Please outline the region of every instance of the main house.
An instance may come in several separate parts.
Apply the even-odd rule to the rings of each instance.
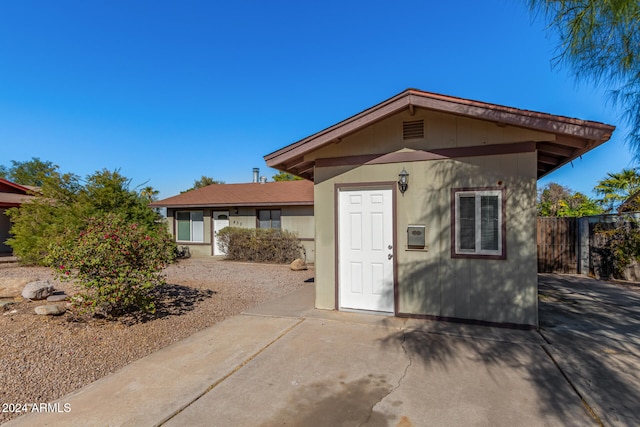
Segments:
[[[270,182],[258,181],[257,176],[258,169],[254,169],[254,182],[237,184],[214,184],[151,203],[151,207],[166,207],[170,231],[180,246],[188,246],[192,255],[198,257],[225,255],[217,244],[216,235],[218,231],[227,226],[247,228],[277,228],[295,232],[300,240],[305,250],[307,262],[313,262],[315,253],[314,238],[314,212],[313,183],[305,180]]]
[[[13,251],[5,242],[10,236],[11,223],[9,218],[6,214],[6,210],[10,208],[18,207],[35,196],[28,194],[36,189],[36,187],[22,185],[0,178],[0,253],[9,254]]]
[[[537,328],[536,180],[608,140],[615,127],[600,123],[530,111],[409,89],[350,118],[265,156],[268,166],[314,181],[315,219],[316,308],[369,311],[407,317],[453,320],[461,319],[478,323],[526,328]]]

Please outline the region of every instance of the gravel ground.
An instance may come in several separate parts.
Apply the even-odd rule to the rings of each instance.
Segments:
[[[192,259],[169,266],[166,271],[168,285],[161,291],[157,314],[149,321],[108,321],[95,319],[78,321],[70,312],[56,317],[35,315],[34,308],[43,301],[21,301],[0,310],[0,404],[18,404],[50,402],[120,369],[129,363],[246,309],[303,287],[313,276],[313,271],[291,271],[287,265],[250,264],[211,259]],[[37,267],[4,267],[0,268],[0,280],[7,278],[49,279],[57,289],[73,294],[73,288],[68,284],[54,281],[48,269]],[[3,412],[0,406],[0,423],[19,415]]]

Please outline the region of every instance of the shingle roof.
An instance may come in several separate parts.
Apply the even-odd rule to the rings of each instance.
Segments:
[[[27,194],[30,191],[36,191],[38,187],[20,185],[5,179],[0,178],[0,207],[6,208],[7,207],[17,207],[34,197]]]
[[[314,182],[303,180],[296,181],[287,181],[263,183],[225,184],[214,184],[151,203],[151,207],[184,207],[188,206],[199,207],[257,206],[300,205],[313,205]]]
[[[24,203],[33,198],[34,196],[22,194],[12,193],[8,193],[0,192],[0,207],[15,207],[19,206]]]

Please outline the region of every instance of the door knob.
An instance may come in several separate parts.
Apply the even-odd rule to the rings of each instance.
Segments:
[[[391,260],[393,256],[392,254],[388,254],[388,259]]]

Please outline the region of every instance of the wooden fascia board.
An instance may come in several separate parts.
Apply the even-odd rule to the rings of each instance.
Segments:
[[[565,134],[587,139],[608,140],[615,127],[599,123],[585,121],[518,109],[479,103],[471,101],[467,102],[458,102],[413,94],[410,97],[409,103],[419,107],[473,118],[512,125],[557,134]]]
[[[21,185],[5,179],[4,178],[0,178],[0,183],[5,185],[11,188],[18,190],[23,193],[26,194],[31,191],[33,191],[29,188],[25,187]]]
[[[358,130],[381,120],[400,111],[409,105],[409,99],[404,93],[387,101],[322,131],[271,154],[264,157],[267,165],[270,167],[281,164],[286,163],[289,159],[302,156],[309,152],[320,148],[332,142]]]

